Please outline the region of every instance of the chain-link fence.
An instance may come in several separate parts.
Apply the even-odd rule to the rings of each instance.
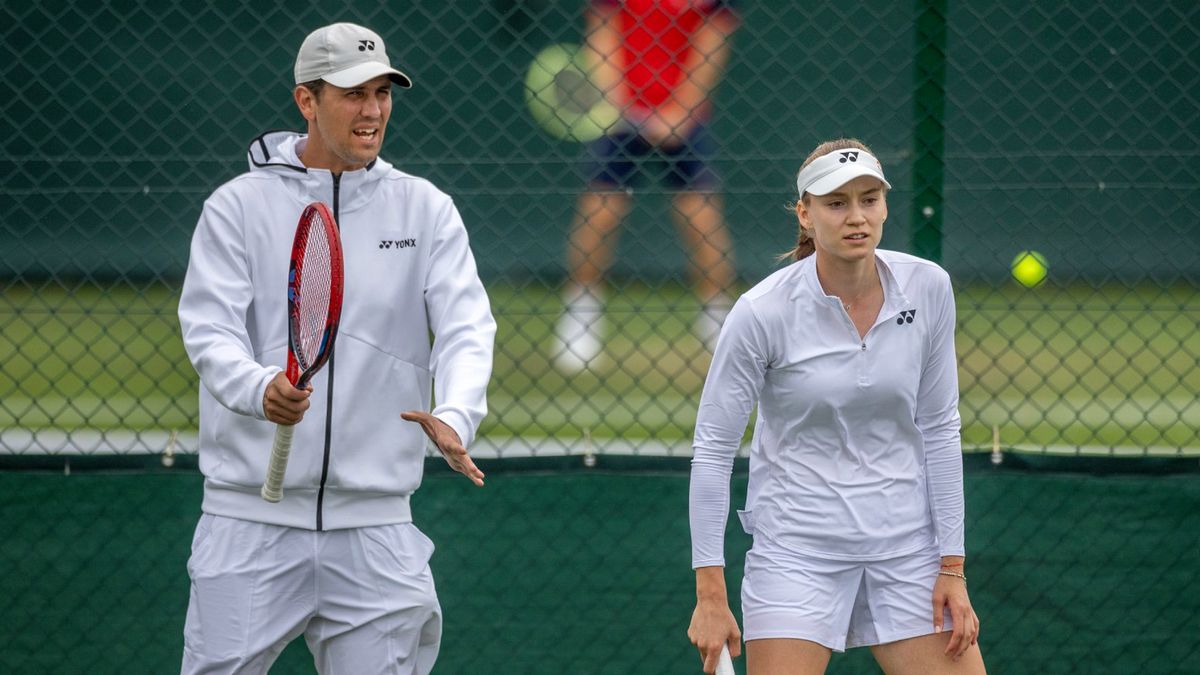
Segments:
[[[194,465],[198,383],[181,346],[175,308],[190,236],[205,196],[245,168],[245,146],[264,129],[302,128],[290,96],[294,54],[307,31],[333,20],[350,20],[373,27],[417,87],[397,93],[384,156],[451,193],[463,215],[500,325],[489,416],[474,452],[504,472],[527,461],[610,467],[665,456],[664,472],[511,474],[472,505],[512,515],[481,531],[434,524],[439,543],[470,535],[486,546],[443,544],[435,574],[546,578],[546,589],[468,597],[443,582],[450,633],[444,672],[501,672],[509,649],[534,650],[522,672],[691,672],[681,634],[687,619],[686,499],[678,487],[709,354],[711,322],[725,301],[777,268],[776,256],[795,242],[794,174],[804,157],[820,140],[849,135],[869,143],[892,182],[883,246],[938,259],[956,283],[964,447],[986,457],[968,479],[973,595],[996,626],[984,655],[1001,672],[1160,672],[1200,670],[1199,605],[1171,593],[1199,580],[1195,476],[1055,477],[1009,471],[1063,457],[1095,459],[1089,469],[1196,468],[1200,450],[1200,162],[1200,8],[1194,3],[794,3],[776,0],[736,5],[737,21],[719,24],[728,41],[702,136],[672,140],[704,161],[682,170],[661,147],[635,163],[643,182],[597,193],[598,149],[579,143],[615,119],[585,82],[585,0],[494,0],[487,2],[348,3],[335,9],[250,3],[4,3],[0,68],[10,93],[0,104],[4,214],[0,220],[0,458],[11,467],[80,466],[114,454],[132,466],[148,455],[178,454],[177,477],[8,476],[1,503],[13,528],[3,549],[4,605],[14,644],[0,659],[13,672],[165,672],[178,652],[186,583],[182,562],[199,500]],[[630,632],[564,656],[535,643],[561,629],[571,639],[625,623]],[[1161,614],[1120,623],[1134,593],[1161,599]],[[1025,270],[1031,289],[1013,279],[1011,266],[1023,251],[1039,252]],[[429,502],[451,504],[462,495],[434,478]],[[72,547],[86,533],[126,531],[141,533]],[[627,121],[649,137],[657,120],[626,111]],[[525,569],[532,561],[575,568],[572,575]],[[135,604],[100,588],[142,588]],[[497,658],[474,661],[449,647]],[[855,673],[855,655],[833,665]],[[454,519],[478,517],[445,505]],[[983,472],[989,456],[1003,469]]]

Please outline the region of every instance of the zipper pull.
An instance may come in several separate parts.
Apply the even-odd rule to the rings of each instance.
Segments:
[[[867,346],[864,340],[861,344],[861,350],[865,352],[867,350]]]

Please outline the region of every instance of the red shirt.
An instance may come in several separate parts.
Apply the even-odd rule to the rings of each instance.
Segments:
[[[623,76],[628,108],[650,111],[670,100],[675,89],[685,76],[683,68],[691,54],[691,38],[708,17],[731,10],[730,2],[719,0],[595,0],[595,8],[614,12],[615,25],[621,37],[621,49],[618,56]]]

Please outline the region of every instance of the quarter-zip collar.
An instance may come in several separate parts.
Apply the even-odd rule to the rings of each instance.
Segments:
[[[888,263],[876,252],[874,256],[884,294],[884,302],[873,326],[895,317],[902,311],[910,307],[911,303],[903,291]],[[800,278],[789,295],[789,299],[795,300],[804,295],[811,297],[814,302],[830,304],[842,311],[841,300],[825,292],[820,283],[817,273],[815,255],[811,255],[796,263],[801,266]]]

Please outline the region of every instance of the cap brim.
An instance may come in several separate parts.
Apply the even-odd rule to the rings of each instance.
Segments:
[[[400,88],[411,88],[413,82],[406,74],[385,64],[377,62],[365,62],[337,72],[325,75],[321,79],[335,86],[343,88],[353,88],[382,75],[388,75],[390,80]]]
[[[863,176],[871,176],[880,180],[886,188],[891,189],[891,186],[881,173],[862,163],[843,166],[816,181],[805,190],[806,193],[816,196],[822,196],[830,193],[854,179]]]

